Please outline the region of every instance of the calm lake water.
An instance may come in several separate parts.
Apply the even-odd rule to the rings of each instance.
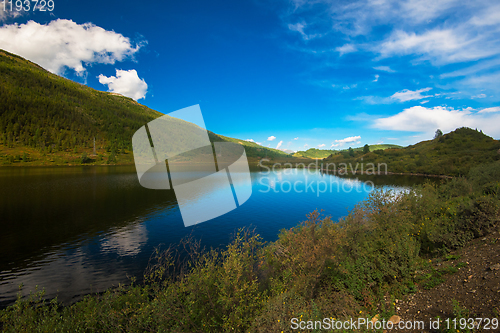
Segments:
[[[13,303],[21,283],[24,295],[37,286],[45,288],[48,297],[56,297],[64,303],[71,303],[84,294],[101,291],[128,281],[133,275],[140,280],[151,255],[161,243],[165,249],[169,244],[176,244],[183,238],[190,235],[207,247],[222,247],[229,243],[236,230],[243,227],[252,227],[267,241],[275,241],[281,229],[293,227],[306,219],[306,215],[316,209],[324,209],[324,214],[336,219],[343,216],[360,201],[366,198],[372,187],[400,190],[425,181],[422,177],[390,176],[342,178],[312,170],[289,169],[267,174],[257,170],[252,172],[252,197],[237,209],[215,219],[185,228],[172,190],[149,190],[140,186],[133,166],[100,166],[91,167],[0,168],[0,307]],[[186,177],[195,176],[196,172],[187,170]]]

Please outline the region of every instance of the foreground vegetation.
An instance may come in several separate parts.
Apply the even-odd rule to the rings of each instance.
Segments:
[[[427,184],[406,192],[376,192],[350,212],[348,216],[337,221],[321,217],[319,212],[310,213],[307,220],[291,230],[282,230],[276,243],[263,244],[259,236],[246,231],[240,231],[225,250],[200,251],[196,242],[184,242],[180,248],[187,249],[186,253],[172,249],[156,252],[143,282],[116,288],[99,295],[90,295],[70,306],[61,306],[56,300],[44,301],[42,293],[35,293],[27,298],[19,298],[15,304],[0,312],[0,320],[5,331],[67,332],[122,331],[141,332],[145,331],[206,332],[273,332],[290,331],[291,317],[303,320],[321,320],[326,317],[339,319],[359,316],[386,318],[395,313],[395,298],[422,288],[433,288],[443,274],[453,274],[454,269],[425,274],[429,267],[429,258],[446,255],[450,250],[464,246],[471,240],[498,229],[500,220],[500,161],[472,168],[467,178],[454,178],[439,186]]]

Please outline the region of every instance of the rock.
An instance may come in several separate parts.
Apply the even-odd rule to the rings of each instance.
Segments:
[[[490,270],[500,270],[500,263],[497,263],[497,264],[490,266]]]
[[[398,316],[396,315],[394,315],[389,318],[389,322],[391,322],[393,324],[398,324],[400,322],[401,318]]]

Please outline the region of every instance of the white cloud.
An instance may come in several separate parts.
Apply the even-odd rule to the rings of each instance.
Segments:
[[[252,139],[247,139],[244,141],[252,142],[256,142]]]
[[[394,100],[389,97],[369,96],[360,96],[355,98],[355,100],[361,100],[368,104],[376,105],[379,104],[390,104],[395,102]],[[347,118],[351,119],[356,117],[350,116]],[[364,114],[363,116],[369,116],[368,114]]]
[[[107,64],[113,64],[117,61],[121,61],[134,55],[139,49],[141,45],[133,46],[129,38],[113,31],[108,31],[90,23],[78,24],[70,20],[58,19],[52,21],[45,25],[30,21],[25,24],[13,24],[0,27],[0,48],[21,56],[38,64],[52,72],[61,74],[66,67],[75,70],[79,75],[85,72],[84,64],[98,63]]]
[[[322,0],[308,1],[304,0],[291,0],[292,5],[282,17],[285,21],[296,22],[300,20],[301,24],[308,27],[308,33],[315,33],[321,41],[303,47],[299,50],[315,55],[321,53],[339,39],[347,41],[345,45],[336,48],[340,56],[347,52],[357,52],[372,53],[375,61],[386,58],[392,59],[398,57],[398,67],[435,65],[440,73],[435,73],[443,77],[454,77],[468,73],[464,77],[468,80],[449,82],[451,88],[463,90],[468,87],[482,89],[481,82],[475,82],[476,70],[490,71],[477,79],[481,81],[494,81],[500,72],[500,3],[496,0],[479,0],[473,1],[451,0],[357,0],[342,1]],[[449,73],[444,72],[451,68],[443,65],[462,63],[459,70]],[[372,68],[379,71],[394,72],[390,67],[381,65]],[[332,68],[332,58],[324,58],[325,67]],[[499,87],[495,84],[487,88],[498,93]],[[472,95],[477,94],[474,90]]]
[[[422,92],[425,92],[430,90],[433,88],[424,88],[419,90],[413,91],[406,89],[403,90],[392,95],[391,98],[394,99],[401,101],[399,102],[404,102],[413,100],[417,100],[432,97],[432,95],[421,95]]]
[[[349,137],[339,140],[334,140],[336,141],[332,142],[331,147],[337,147],[342,146],[347,143],[355,142],[356,143],[360,143],[355,141],[357,141],[361,139],[361,136],[351,136],[353,137]]]
[[[500,22],[500,4],[499,6],[497,2],[497,5],[492,7],[487,6],[479,13],[471,18],[470,22],[472,25],[481,26],[494,26],[499,24]]]
[[[464,126],[472,128],[482,129],[485,133],[496,137],[500,136],[500,128],[496,125],[500,123],[500,114],[481,114],[473,112],[471,108],[457,110],[448,107],[438,106],[432,108],[428,108],[421,106],[414,106],[403,110],[403,111],[397,114],[389,117],[376,119],[372,125],[375,128],[385,130],[424,132],[430,135],[438,128],[444,132],[448,132]],[[488,108],[494,110],[480,113],[492,113],[497,112],[495,108]]]
[[[4,10],[4,8],[1,8],[0,11],[0,22],[2,22],[6,21],[10,19],[14,19],[22,15],[27,12],[24,11],[10,10],[10,6],[8,2],[6,1],[2,3],[2,7],[5,6],[9,9],[8,10]],[[13,7],[15,3],[14,1],[13,5]]]
[[[267,141],[272,141],[276,139],[276,137],[275,136],[271,136],[269,137],[268,137]]]
[[[306,142],[306,144],[304,144],[304,148],[307,148],[309,146]]]
[[[281,146],[283,142],[284,141],[281,141],[277,144],[276,149],[279,149]]]
[[[344,54],[351,53],[357,51],[357,49],[354,45],[350,44],[346,44],[344,45],[335,49],[339,54],[341,56]]]
[[[102,84],[107,85],[110,92],[117,93],[131,98],[137,100],[145,97],[147,90],[148,86],[144,80],[139,78],[136,70],[120,70],[116,69],[116,77],[114,76],[107,77],[103,75],[99,75],[99,82]]]
[[[486,108],[479,111],[477,112],[480,113],[487,113],[500,112],[500,107],[489,107],[491,108]]]
[[[380,76],[377,74],[375,76],[375,80],[374,78],[373,82],[377,82]]]
[[[259,142],[255,142],[256,144],[261,145],[263,145]]]
[[[298,140],[300,138],[298,137],[297,137],[292,140]]]
[[[326,146],[325,144],[322,144],[318,145],[318,148],[322,148]]]
[[[316,37],[319,35],[315,34],[309,35],[304,32],[304,30],[306,27],[306,23],[304,22],[299,22],[301,23],[292,24],[288,24],[288,28],[292,31],[299,32],[304,40],[308,40]]]
[[[484,98],[488,97],[484,94],[477,94],[479,95],[471,96],[472,99],[480,98]]]
[[[342,89],[347,90],[354,88],[358,87],[357,86],[357,84],[350,84],[352,85],[347,85],[342,87]]]
[[[409,54],[422,55],[424,59],[432,61],[441,64],[477,59],[491,55],[489,52],[485,52],[480,49],[471,50],[472,41],[462,34],[452,29],[443,30],[438,28],[419,35],[414,32],[409,33],[399,30],[395,31],[390,37],[381,44],[374,46],[383,57],[390,57],[396,55],[405,55]]]
[[[382,71],[390,73],[394,73],[396,71],[392,69],[388,66],[378,66],[376,67],[372,67],[376,70]]]

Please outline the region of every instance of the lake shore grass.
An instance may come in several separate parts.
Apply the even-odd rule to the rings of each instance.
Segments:
[[[292,317],[305,322],[322,321],[325,317],[334,320],[364,317],[370,319],[376,315],[380,320],[389,318],[397,313],[395,299],[422,289],[433,288],[438,282],[433,274],[428,274],[432,258],[445,258],[449,251],[466,246],[472,240],[498,230],[500,226],[500,163],[496,162],[472,168],[467,178],[461,177],[445,181],[441,185],[427,184],[402,193],[373,192],[367,200],[360,203],[345,217],[337,221],[324,217],[317,211],[311,213],[306,221],[291,229],[282,230],[276,242],[264,244],[259,236],[247,230],[240,230],[225,250],[202,250],[197,242],[187,240],[178,247],[155,253],[144,276],[144,282],[118,287],[98,295],[87,295],[80,301],[68,306],[60,305],[56,299],[49,301],[43,299],[43,292],[36,292],[25,298],[19,298],[12,306],[0,311],[1,328],[8,332],[63,332],[74,331],[145,332],[292,332],[291,323]]]

